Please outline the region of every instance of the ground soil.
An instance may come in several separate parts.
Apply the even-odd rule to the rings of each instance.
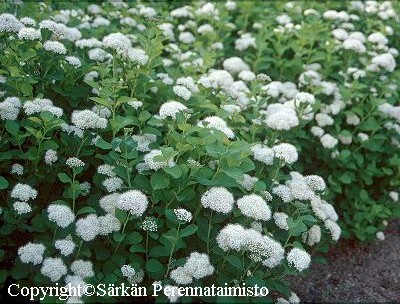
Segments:
[[[311,268],[311,272],[305,277],[297,277],[292,279],[293,285],[293,291],[295,291],[303,302],[396,302],[400,303],[400,221],[398,220],[389,224],[387,231],[385,233],[386,237],[384,241],[377,241],[372,244],[363,246],[352,241],[341,241],[338,246],[333,247],[327,257],[328,259],[328,264],[314,264]]]

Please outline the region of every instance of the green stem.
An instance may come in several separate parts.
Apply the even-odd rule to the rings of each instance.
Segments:
[[[213,211],[212,209],[209,217],[208,229],[207,242],[207,252],[208,256],[210,254],[210,250],[209,246],[210,242],[210,235],[212,227],[212,221]]]
[[[167,278],[170,270],[171,264],[172,259],[176,244],[176,242],[176,241],[172,243],[174,244],[172,244],[170,253],[168,262],[166,274],[165,274],[164,278]],[[176,239],[177,240],[179,235],[180,227],[181,224],[179,222],[176,235]]]
[[[128,222],[130,218],[130,213],[128,213],[127,217],[123,225],[123,227],[121,233],[122,234],[124,234],[124,232],[126,228]],[[114,251],[114,254],[116,254],[122,241],[123,240],[120,240],[117,245],[117,246]]]
[[[75,261],[77,259],[80,253],[82,244],[83,244],[83,240],[82,240],[79,245],[77,253],[75,257]]]
[[[74,191],[72,191],[72,207],[73,205],[72,211],[75,212],[75,210],[76,200]],[[74,169],[73,170],[73,175],[72,182],[71,186],[73,187],[75,180],[76,175]]]
[[[146,246],[145,244],[146,248],[145,246],[146,252],[146,261],[148,261],[149,255],[148,251],[149,235],[148,231],[146,231]]]
[[[57,231],[58,226],[56,226],[53,234],[53,244],[55,242]]]

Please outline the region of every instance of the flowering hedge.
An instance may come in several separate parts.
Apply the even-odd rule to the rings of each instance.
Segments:
[[[1,52],[0,63],[0,129],[1,204],[0,281],[6,283],[17,281],[27,285],[71,284],[75,286],[128,282],[150,287],[155,281],[176,290],[179,286],[254,285],[267,287],[272,294],[261,301],[298,302],[296,294],[291,291],[286,276],[304,273],[312,261],[323,262],[322,254],[340,238],[342,225],[344,235],[366,240],[376,236],[382,239],[385,221],[398,214],[400,106],[396,106],[398,75],[395,58],[398,54],[394,33],[398,27],[398,16],[390,2],[352,2],[347,12],[348,3],[285,2],[229,2],[179,4],[106,2],[100,4],[58,2],[52,3],[2,3],[0,19]],[[201,299],[171,296],[157,301],[197,301]],[[101,299],[70,297],[67,302],[96,301]]]

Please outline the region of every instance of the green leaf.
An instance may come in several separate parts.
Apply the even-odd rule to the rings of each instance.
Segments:
[[[61,182],[64,183],[72,183],[72,179],[65,173],[61,172],[62,173],[58,173],[58,177]]]
[[[10,134],[14,135],[14,136],[18,134],[19,130],[19,126],[17,122],[13,120],[7,120],[5,124],[6,129]]]
[[[174,178],[178,178],[182,176],[182,170],[180,166],[179,165],[175,165],[177,166],[169,167],[164,168],[164,171],[174,177]]]
[[[229,255],[227,259],[228,263],[234,267],[240,270],[243,270],[243,264],[242,260],[238,257],[234,255]]]
[[[153,189],[156,190],[164,189],[168,187],[170,183],[170,181],[168,178],[168,176],[161,172],[155,172],[150,178],[150,183]]]
[[[150,118],[151,118],[152,115],[147,111],[143,111],[139,114],[138,118],[140,122],[144,122],[148,120]]]
[[[165,273],[166,270],[164,265],[162,263],[155,259],[150,259],[146,264],[146,270],[149,272],[161,274]]]
[[[112,145],[103,139],[101,138],[100,138],[96,140],[95,146],[100,148],[104,150],[110,150],[112,147]]]
[[[2,190],[8,188],[9,184],[9,183],[4,177],[0,176],[0,189]]]
[[[192,224],[188,226],[183,229],[181,229],[179,234],[181,238],[186,237],[192,235],[198,230],[198,226],[197,226],[193,224]]]
[[[143,241],[143,237],[140,233],[136,232],[130,232],[132,233],[127,233],[125,241],[128,244],[134,244],[134,245],[138,244]]]
[[[77,215],[87,214],[92,213],[96,213],[96,210],[93,208],[89,206],[86,206],[80,209],[79,210],[77,213]]]
[[[119,232],[114,232],[113,237],[114,240],[119,243],[123,241],[125,238],[125,234],[123,234]]]

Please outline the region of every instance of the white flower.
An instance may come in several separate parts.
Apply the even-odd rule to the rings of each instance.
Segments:
[[[250,69],[249,67],[241,58],[237,57],[230,57],[232,58],[225,59],[223,63],[223,68],[227,71],[233,75],[236,75],[243,71],[249,71]]]
[[[141,135],[133,135],[132,138],[137,144],[136,150],[141,152],[145,152],[150,151],[149,145],[157,140],[157,139],[156,135],[152,134],[143,134]]]
[[[14,174],[19,175],[23,175],[24,167],[20,164],[16,163],[12,165],[11,169],[11,173]]]
[[[296,268],[298,271],[302,271],[307,268],[308,268],[311,261],[311,256],[305,251],[301,249],[297,248],[294,248],[290,250],[290,251],[287,255],[287,259],[289,266]]]
[[[190,91],[184,86],[180,85],[177,85],[173,87],[173,92],[178,96],[187,101],[188,100],[190,99],[192,95]]]
[[[125,277],[129,278],[133,277],[136,273],[136,272],[132,266],[128,265],[123,265],[121,268],[122,275]]]
[[[153,170],[157,170],[161,169],[165,167],[171,167],[175,166],[175,162],[174,162],[173,158],[171,158],[165,161],[158,161],[154,160],[155,157],[162,156],[162,151],[157,149],[153,149],[148,153],[144,156],[144,161],[145,163],[148,167],[149,168]]]
[[[5,120],[16,120],[18,116],[20,109],[21,105],[21,101],[16,97],[8,97],[2,102],[0,102],[0,119]]]
[[[270,148],[264,145],[260,144],[256,144],[251,147],[251,151],[252,151],[254,155],[254,159],[264,163],[268,165],[272,165],[273,164],[274,156],[274,151]]]
[[[102,185],[106,188],[108,192],[113,192],[117,191],[121,189],[124,183],[122,179],[118,177],[108,177],[110,178],[106,178],[102,183]]]
[[[65,238],[67,239],[61,239],[56,241],[55,244],[55,248],[61,251],[60,252],[60,253],[65,256],[68,256],[72,254],[76,246],[74,242],[72,240]]]
[[[20,258],[23,263],[31,263],[34,265],[38,265],[42,263],[43,259],[43,255],[45,250],[45,246],[42,244],[32,243],[30,242],[23,246],[18,249],[18,254]]]
[[[113,215],[115,214],[108,213],[107,215],[101,216],[98,217],[99,223],[99,234],[102,235],[107,235],[120,230],[121,226],[121,222]]]
[[[117,201],[116,207],[120,208],[122,210],[129,211],[131,214],[139,217],[143,215],[143,214],[146,210],[148,205],[148,200],[146,196],[141,191],[137,190],[130,190],[120,195]]]
[[[330,149],[334,148],[338,143],[338,140],[329,134],[324,134],[320,139],[321,143],[323,146],[324,147]]]
[[[76,68],[81,66],[81,62],[80,59],[74,56],[66,56],[65,59],[69,64],[75,67],[76,67]]]
[[[74,112],[73,110],[71,117],[71,121],[74,125],[83,130],[86,129],[98,129],[96,128],[102,129],[106,128],[107,124],[107,119],[101,117],[97,114],[94,112],[90,110],[75,110]]]
[[[321,191],[325,190],[326,186],[325,182],[323,178],[317,175],[309,175],[304,177],[309,187],[314,191]]]
[[[377,233],[376,231],[376,238],[381,241],[385,240],[385,235],[382,231],[378,231]]]
[[[53,258],[49,257],[44,260],[42,265],[41,272],[44,276],[48,277],[53,282],[55,282],[61,279],[61,277],[67,274],[67,268],[61,258]]]
[[[253,48],[257,48],[256,39],[255,37],[252,37],[250,33],[244,33],[239,38],[235,40],[235,49],[239,51],[243,51],[251,47]]]
[[[192,252],[188,258],[187,258],[186,262],[183,267],[186,272],[196,279],[200,279],[204,277],[212,275],[214,271],[214,267],[212,266],[210,262],[209,257],[207,254],[203,254],[196,252]]]
[[[91,261],[76,260],[71,264],[70,268],[74,275],[80,276],[82,278],[94,277],[93,265]]]
[[[290,202],[294,199],[293,198],[291,191],[289,187],[285,185],[277,185],[272,189],[272,193],[276,195],[281,198],[282,201],[286,203],[289,202]]]
[[[296,94],[295,99],[295,103],[296,105],[307,104],[311,104],[311,105],[315,103],[315,96],[312,94],[304,92],[300,92]]]
[[[254,194],[246,195],[241,198],[237,200],[238,207],[243,214],[254,219],[268,221],[271,217],[271,212],[270,208],[265,200],[261,196]]]
[[[323,135],[324,135],[325,131],[321,128],[317,126],[313,126],[311,129],[311,133],[315,136],[320,137]]]
[[[129,48],[127,52],[127,57],[134,63],[142,66],[146,64],[147,63],[149,58],[145,51],[139,48]]]
[[[71,224],[75,220],[75,216],[70,207],[65,205],[57,204],[52,204],[47,208],[48,216],[49,220],[56,223],[59,227],[65,228]]]
[[[182,285],[186,285],[192,283],[193,279],[191,275],[181,266],[182,267],[178,267],[171,271],[170,276],[170,278],[176,282],[178,284]]]
[[[0,15],[0,32],[6,32],[10,33],[14,32],[15,33],[19,31],[20,29],[24,27],[24,25],[13,15],[8,13],[4,13]]]
[[[101,174],[105,175],[109,177],[113,177],[117,175],[113,172],[113,168],[114,170],[115,168],[116,167],[108,164],[104,164],[99,166],[98,165],[97,171],[100,175]]]
[[[119,53],[126,52],[131,46],[131,42],[128,37],[121,33],[113,33],[104,37],[102,41],[104,47],[110,48],[118,52]]]
[[[319,126],[322,127],[332,125],[334,124],[334,120],[329,115],[322,113],[318,113],[315,117],[316,120]]]
[[[244,81],[248,81],[248,82],[252,81],[256,79],[256,75],[252,72],[247,70],[244,70],[239,73],[238,77]]]
[[[307,244],[310,246],[313,246],[321,241],[321,230],[320,226],[316,225],[313,225],[306,233],[307,240]]]
[[[26,114],[30,116],[31,115],[42,112],[47,111],[51,113],[55,116],[59,118],[63,115],[63,111],[61,108],[57,107],[54,106],[52,101],[48,99],[44,98],[36,98],[35,100],[31,101],[26,101],[23,106],[24,109]]]
[[[233,131],[229,128],[226,122],[222,119],[216,116],[211,116],[204,119],[198,123],[198,126],[203,127],[215,129],[220,131],[224,133],[230,139],[235,137],[235,135]]]
[[[222,228],[216,238],[217,243],[220,248],[224,251],[228,251],[230,249],[237,251],[240,251],[245,244],[247,239],[246,230],[239,224],[227,224],[223,229]]]
[[[217,212],[228,213],[232,210],[234,202],[234,197],[226,188],[222,187],[212,187],[203,194],[201,198],[201,203],[204,208],[209,208]]]
[[[241,182],[240,183],[244,189],[248,190],[246,191],[250,191],[252,190],[254,186],[259,180],[257,177],[253,177],[247,174],[244,174],[243,177],[243,181]]]
[[[30,186],[26,184],[23,184],[19,183],[15,185],[11,193],[11,197],[25,202],[31,199],[35,199],[38,193],[37,190],[34,189]]]
[[[13,207],[17,214],[20,215],[24,214],[29,213],[32,211],[32,207],[26,202],[22,202],[18,201],[14,203],[13,202]]]
[[[337,242],[340,237],[341,233],[341,229],[339,225],[334,221],[330,219],[326,219],[324,222],[325,227],[328,229],[331,235],[333,240]]]
[[[90,214],[84,218],[82,218],[76,221],[76,234],[82,238],[84,240],[88,242],[94,239],[99,233],[100,229],[100,225],[98,217],[94,214]]]
[[[362,41],[353,38],[349,38],[345,40],[344,39],[343,45],[344,49],[351,50],[357,53],[364,53],[366,52],[366,48]]]
[[[71,157],[66,160],[66,165],[71,168],[76,168],[85,166],[85,163],[81,160],[75,157]]]
[[[112,55],[109,53],[100,48],[95,48],[88,51],[88,55],[91,60],[95,60],[101,62],[103,62],[107,60],[112,58]]]
[[[170,117],[173,119],[177,118],[176,117],[176,114],[180,112],[188,110],[187,109],[187,107],[181,103],[176,101],[169,101],[162,104],[159,111],[159,114],[162,119],[166,119],[166,118]]]
[[[40,31],[36,30],[35,28],[25,27],[23,28],[21,28],[18,33],[18,38],[21,40],[28,40],[32,41],[35,40],[39,40],[41,39],[41,35]]]
[[[146,217],[141,224],[141,228],[145,231],[147,231],[156,232],[158,229],[157,223],[155,219],[151,217]]]
[[[275,212],[273,216],[275,223],[280,229],[287,230],[289,229],[287,222],[288,215],[286,213],[280,212]]]
[[[373,64],[386,70],[386,71],[391,72],[396,68],[396,62],[392,54],[390,53],[385,53],[374,57],[372,60],[372,64]]]
[[[180,208],[179,209],[175,209],[173,210],[175,214],[179,221],[190,222],[192,220],[192,216],[191,212],[187,211],[186,209]]]
[[[108,213],[114,214],[116,204],[120,195],[120,193],[112,193],[101,198],[99,202],[100,207],[105,211]]]
[[[65,46],[61,43],[57,41],[47,41],[43,44],[43,48],[47,51],[58,54],[66,54],[67,52],[67,50]]]
[[[44,157],[45,163],[50,165],[54,163],[58,160],[57,151],[53,150],[47,150]]]
[[[196,39],[192,33],[188,32],[181,32],[178,37],[179,41],[180,41],[185,44],[191,44],[195,42],[196,40]]]
[[[399,199],[399,193],[395,191],[390,191],[389,194],[390,198],[395,202],[397,202]]]
[[[298,126],[299,122],[297,115],[294,109],[288,107],[281,104],[272,104],[267,107],[266,117],[265,122],[268,127],[275,130],[288,130],[294,127]]]
[[[291,144],[286,143],[282,143],[271,147],[275,154],[275,157],[282,160],[287,164],[291,164],[297,161],[298,157],[298,154],[296,148]]]

